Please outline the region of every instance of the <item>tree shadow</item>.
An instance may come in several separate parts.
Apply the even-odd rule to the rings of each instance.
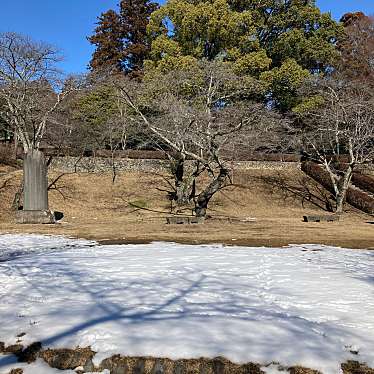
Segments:
[[[228,284],[227,280],[232,278],[232,271],[210,272],[201,264],[192,270],[187,267],[182,272],[166,275],[145,274],[139,279],[127,279],[117,282],[107,274],[110,269],[92,273],[92,267],[80,267],[70,261],[68,256],[53,258],[56,252],[45,252],[46,256],[33,254],[28,256],[26,260],[19,263],[15,261],[4,262],[3,266],[7,265],[9,275],[15,274],[25,280],[25,288],[22,292],[26,304],[31,294],[40,294],[48,301],[49,297],[60,297],[60,287],[64,288],[61,298],[69,296],[65,306],[69,309],[69,300],[78,300],[82,298],[87,305],[81,323],[75,323],[61,331],[44,338],[42,342],[44,347],[53,346],[65,338],[107,323],[116,323],[126,337],[126,330],[133,325],[142,330],[143,324],[165,321],[171,324],[188,319],[195,319],[204,324],[214,321],[219,321],[223,338],[243,345],[243,350],[248,343],[259,345],[264,350],[274,350],[274,346],[278,344],[281,350],[286,341],[272,342],[271,344],[259,335],[254,342],[247,342],[242,330],[232,331],[226,321],[251,322],[255,324],[270,323],[275,320],[279,321],[285,336],[291,337],[293,341],[311,341],[306,346],[327,359],[329,354],[314,344],[316,334],[322,336],[325,330],[335,337],[339,338],[347,334],[343,326],[338,326],[330,322],[319,322],[297,314],[287,309],[283,310],[276,305],[265,308],[263,304],[259,304],[258,292],[266,296],[267,289],[253,282],[246,285],[245,293],[240,291],[240,280],[250,276],[245,272],[235,269],[235,277],[238,281],[238,290],[234,284]],[[213,350],[221,350],[220,342],[206,328],[207,339]],[[64,312],[51,306],[44,318],[64,316]],[[95,248],[88,248],[87,261],[95,261]],[[9,363],[9,358],[0,358],[0,368]],[[293,295],[283,287],[281,294],[286,298]],[[45,282],[46,273],[51,273],[51,282]],[[158,300],[154,298],[154,293],[160,293]],[[186,331],[186,334],[194,334],[194,331]],[[61,285],[58,279],[65,280]],[[136,339],[130,335],[127,339]],[[118,251],[124,249],[118,246]]]
[[[255,176],[253,178],[264,184],[268,187],[268,193],[275,195],[284,201],[286,201],[290,199],[295,200],[300,202],[304,209],[306,204],[310,204],[324,211],[333,212],[333,198],[332,194],[310,178],[306,176],[302,176],[291,180],[280,173],[276,175],[268,176]]]

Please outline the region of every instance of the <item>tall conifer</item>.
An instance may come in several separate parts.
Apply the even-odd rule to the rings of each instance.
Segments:
[[[122,24],[119,15],[113,10],[109,10],[98,17],[98,22],[94,35],[88,38],[91,44],[95,45],[96,48],[93,54],[89,66],[94,71],[103,68],[109,69],[118,72],[123,70],[123,49],[124,47],[122,35]]]
[[[94,35],[89,38],[89,41],[96,46],[90,65],[92,70],[111,67],[116,71],[120,71],[135,77],[140,76],[143,67],[143,63],[149,52],[150,46],[146,30],[149,19],[152,12],[157,9],[158,5],[148,0],[122,0],[119,5],[119,13],[111,10],[101,15]]]

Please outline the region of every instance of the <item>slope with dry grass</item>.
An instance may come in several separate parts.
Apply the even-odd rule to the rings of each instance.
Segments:
[[[135,172],[120,173],[113,185],[110,173],[99,174],[89,173],[81,173],[67,174],[60,177],[49,193],[51,209],[64,212],[64,218],[59,225],[14,225],[14,212],[10,211],[13,198],[22,177],[22,171],[2,167],[0,171],[0,187],[4,180],[8,180],[4,188],[0,189],[0,222],[1,232],[32,232],[68,235],[112,242],[143,242],[158,240],[198,243],[214,242],[258,246],[278,246],[293,243],[316,243],[356,248],[374,248],[374,225],[370,224],[373,218],[347,206],[347,210],[340,222],[328,223],[304,223],[301,218],[306,214],[323,214],[328,212],[330,202],[328,193],[298,170],[259,170],[235,171],[233,177],[234,185],[218,193],[212,200],[209,211],[210,219],[203,225],[166,225],[165,217],[170,214],[170,203],[164,190],[168,187],[165,181],[166,175]],[[49,177],[51,181],[62,174],[54,170]],[[191,207],[186,209],[185,214],[191,214]]]

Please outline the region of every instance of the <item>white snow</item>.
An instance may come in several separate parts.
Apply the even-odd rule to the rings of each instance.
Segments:
[[[76,374],[76,372],[72,370],[60,370],[52,368],[42,360],[39,359],[35,362],[31,364],[23,363],[18,363],[17,358],[13,355],[4,355],[0,357],[0,373],[9,373],[12,369],[17,368],[23,369],[23,374],[61,374],[59,373],[68,374]]]
[[[350,359],[366,362],[374,368],[374,251],[343,249],[317,245],[293,245],[286,248],[265,248],[227,247],[220,245],[185,245],[160,242],[144,245],[99,246],[92,242],[54,236],[26,235],[0,235],[0,340],[10,345],[16,342],[18,333],[27,333],[21,338],[23,345],[42,340],[44,347],[62,347],[69,348],[90,346],[99,353],[94,357],[96,363],[113,354],[162,356],[176,359],[181,358],[224,356],[235,362],[257,362],[268,367],[268,372],[276,372],[273,361],[285,366],[300,365],[320,370],[325,374],[339,374],[340,363]],[[0,356],[0,373],[6,373],[11,365],[8,356]],[[349,352],[358,350],[358,355]]]

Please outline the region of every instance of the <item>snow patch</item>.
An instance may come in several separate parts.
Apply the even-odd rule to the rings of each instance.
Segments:
[[[374,252],[313,245],[294,245],[283,248],[226,247],[221,245],[185,245],[173,243],[157,243],[138,245],[98,246],[94,242],[55,236],[0,234],[0,337],[7,344],[15,344],[18,334],[27,333],[21,338],[24,345],[40,340],[45,347],[69,348],[90,346],[97,353],[95,363],[114,354],[166,357],[174,359],[223,356],[237,363],[255,362],[267,367],[268,374],[277,369],[270,363],[278,362],[283,366],[299,365],[319,370],[326,374],[337,374],[341,363],[349,359],[364,362],[374,368],[374,278],[372,274]]]

